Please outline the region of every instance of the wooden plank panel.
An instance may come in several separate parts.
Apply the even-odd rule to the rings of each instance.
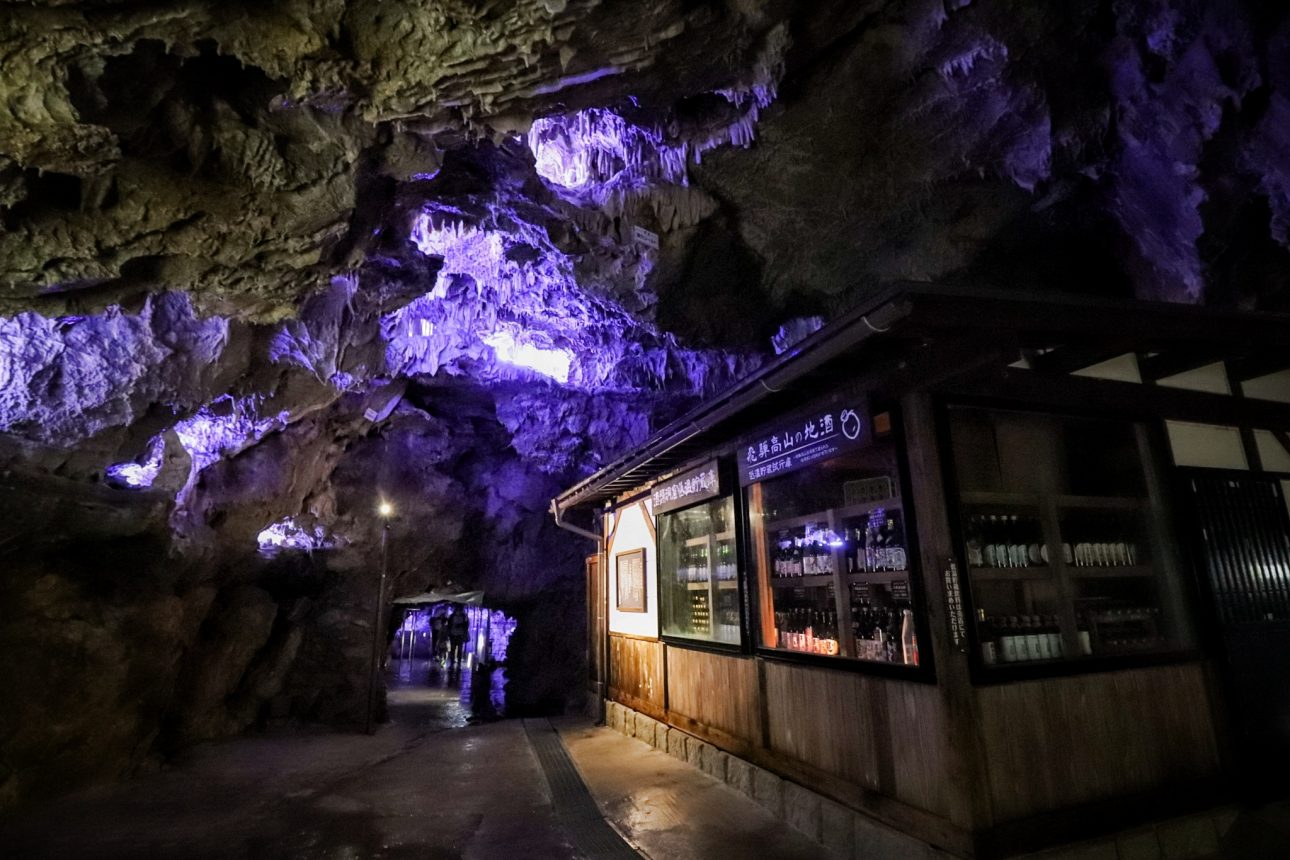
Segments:
[[[879,682],[887,684],[890,739],[894,761],[895,786],[893,796],[902,801],[922,809],[948,815],[954,787],[946,777],[950,750],[950,729],[939,691],[931,686],[902,682]]]
[[[761,733],[757,669],[756,662],[752,659],[675,647],[669,647],[667,651],[668,712],[682,715],[701,724],[728,734],[750,745],[760,743]]]
[[[995,822],[1002,822],[1068,806],[1167,787],[1171,783],[1203,779],[1218,772],[1220,755],[1213,719],[1212,692],[1202,665],[1188,664],[986,687],[979,690],[980,724]]]
[[[624,704],[660,717],[664,707],[664,688],[662,670],[662,642],[616,635],[610,635],[609,697]]]
[[[945,779],[945,762],[949,753],[949,729],[936,687],[857,674],[767,662],[767,680],[770,750],[907,805],[943,816],[948,814],[952,788]]]

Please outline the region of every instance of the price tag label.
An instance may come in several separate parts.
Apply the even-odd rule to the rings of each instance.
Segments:
[[[959,581],[959,574],[956,559],[948,558],[943,568],[945,597],[952,641],[955,648],[961,653],[967,654],[966,628]]]

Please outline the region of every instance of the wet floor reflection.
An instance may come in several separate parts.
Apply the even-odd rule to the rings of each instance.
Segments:
[[[388,702],[391,722],[398,725],[423,730],[458,728],[501,719],[505,714],[505,672],[504,668],[482,669],[444,667],[436,660],[414,658],[391,661],[387,674]]]

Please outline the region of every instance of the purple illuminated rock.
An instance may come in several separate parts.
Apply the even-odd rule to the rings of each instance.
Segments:
[[[102,314],[66,319],[50,319],[31,312],[0,320],[0,430],[42,442],[70,445],[109,428],[129,424],[154,407],[181,407],[199,399],[214,379],[219,362],[229,342],[229,324],[221,318],[200,319],[194,312],[187,295],[170,293],[149,298],[137,315],[113,308]]]

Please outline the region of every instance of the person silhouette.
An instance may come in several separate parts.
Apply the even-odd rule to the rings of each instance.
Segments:
[[[441,663],[445,659],[447,642],[446,629],[448,624],[446,614],[438,611],[436,607],[432,612],[430,623],[432,640],[431,653],[431,659],[436,663]]]
[[[464,646],[469,634],[469,620],[462,606],[458,604],[453,609],[448,619],[447,629],[449,641],[449,664],[454,668],[459,668],[463,658]]]

